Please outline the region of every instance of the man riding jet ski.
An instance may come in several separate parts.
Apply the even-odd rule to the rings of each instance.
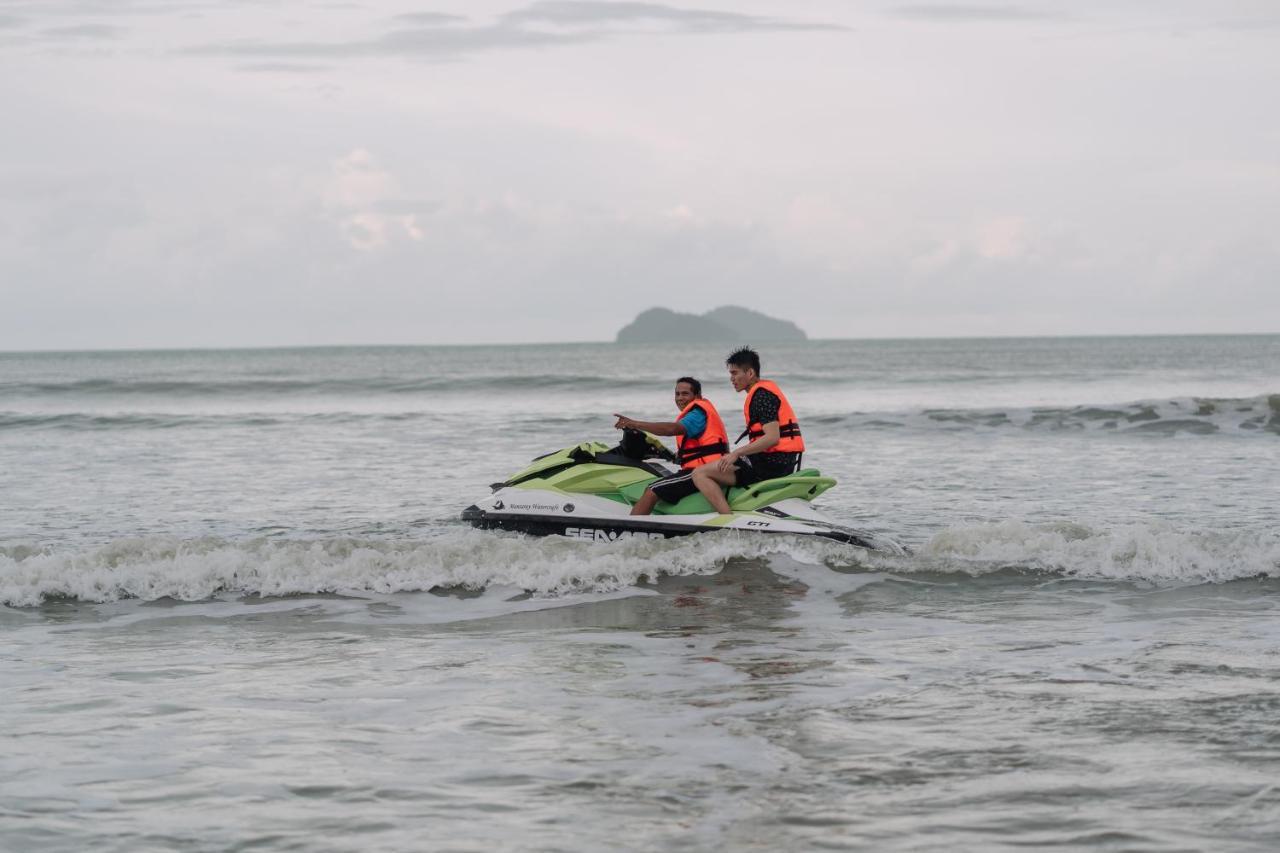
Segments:
[[[751,443],[730,453],[719,416],[709,404],[702,407],[697,440],[690,435],[687,417],[700,401],[700,387],[687,376],[677,382],[676,401],[682,408],[680,422],[666,424],[643,423],[619,414],[616,426],[624,429],[624,443],[615,449],[598,442],[587,442],[539,457],[526,469],[493,486],[493,495],[464,510],[462,517],[476,526],[608,541],[633,536],[657,538],[726,529],[818,536],[891,553],[905,553],[898,543],[840,525],[813,509],[809,502],[836,483],[813,469],[799,469],[804,446],[796,416],[776,384],[760,379],[757,353],[745,348],[730,355],[727,364],[735,390],[748,392],[743,413]],[[637,431],[637,427],[677,436],[682,471],[675,472],[652,460],[656,456],[677,461],[656,437]]]
[[[637,537],[657,539],[730,529],[764,533],[781,533],[821,537],[892,554],[904,554],[906,549],[889,539],[842,525],[813,508],[810,502],[837,482],[813,469],[804,469],[785,476],[759,481],[744,488],[732,487],[725,496],[730,512],[717,514],[701,493],[695,492],[673,504],[657,502],[651,515],[631,515],[631,509],[655,480],[675,473],[675,468],[658,460],[674,458],[654,436],[628,431],[621,446],[611,447],[601,442],[585,442],[535,458],[529,466],[492,487],[492,494],[463,510],[462,519],[477,527],[603,541]]]
[[[727,431],[714,405],[702,396],[701,382],[685,375],[675,381],[674,402],[680,413],[675,422],[644,422],[616,413],[615,429],[636,430],[657,435],[674,437],[677,449],[674,460],[681,467],[679,472],[659,479],[650,484],[642,496],[631,508],[631,515],[649,515],[659,501],[673,504],[698,490],[691,477],[697,468],[716,462],[729,452]]]
[[[758,354],[748,347],[741,347],[726,358],[730,381],[735,391],[746,393],[743,409],[745,428],[737,441],[750,437],[750,443],[724,455],[716,463],[692,472],[692,484],[719,513],[726,513],[730,509],[720,488],[727,486],[743,488],[764,480],[788,476],[800,468],[805,445],[798,420],[786,397],[775,383],[760,377],[760,360]]]

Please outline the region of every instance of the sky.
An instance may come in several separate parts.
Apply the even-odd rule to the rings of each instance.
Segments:
[[[1273,0],[1013,0],[993,3],[826,0],[692,2],[301,0],[0,0],[0,350],[520,342],[608,340],[641,310],[658,305],[693,313],[732,303],[790,319],[818,338],[1280,332],[1280,5]]]

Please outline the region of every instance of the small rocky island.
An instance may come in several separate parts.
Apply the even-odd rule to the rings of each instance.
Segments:
[[[791,321],[777,319],[749,309],[732,306],[723,306],[700,315],[681,313],[657,307],[644,311],[617,333],[616,343],[662,343],[707,341],[733,343],[778,342],[807,340],[807,335]]]

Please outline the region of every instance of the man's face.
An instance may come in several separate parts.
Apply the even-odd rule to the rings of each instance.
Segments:
[[[756,381],[756,373],[752,368],[748,367],[744,368],[737,365],[728,365],[729,378],[731,383],[736,391],[740,392],[745,390]]]
[[[674,397],[675,404],[678,410],[682,410],[697,397],[689,383],[679,382],[675,384]]]

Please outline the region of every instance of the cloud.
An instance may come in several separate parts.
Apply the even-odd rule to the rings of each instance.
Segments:
[[[42,17],[91,17],[95,18],[137,16],[157,16],[166,17],[204,11],[222,11],[230,8],[254,6],[254,0],[112,0],[105,2],[98,0],[26,0],[22,2],[4,2],[0,0],[0,5],[12,10]]]
[[[978,255],[989,260],[1002,260],[1015,258],[1021,255],[1025,246],[1027,227],[1026,221],[1019,217],[1000,217],[988,220],[980,224],[976,240],[976,250]]]
[[[465,22],[469,19],[464,16],[435,12],[418,12],[414,13],[405,13],[394,16],[394,20],[420,25],[446,25]]]
[[[656,32],[671,34],[726,34],[773,31],[843,31],[844,27],[826,23],[800,21],[702,9],[682,9],[658,3],[630,2],[590,2],[586,0],[545,0],[505,14],[492,23],[460,26],[467,19],[433,13],[413,13],[397,16],[396,20],[412,23],[371,39],[329,42],[240,42],[204,45],[187,49],[188,54],[275,58],[327,58],[392,57],[455,59],[486,51],[571,45],[603,40],[612,36]],[[648,24],[648,30],[619,30],[618,24]]]
[[[237,71],[253,73],[299,73],[304,74],[324,72],[330,70],[329,66],[313,64],[282,62],[264,62],[238,66]]]
[[[529,6],[504,15],[506,21],[545,23],[570,26],[642,21],[663,23],[687,32],[741,32],[765,30],[846,30],[842,25],[796,21],[714,10],[684,9],[659,3],[639,2],[598,2],[594,0],[540,0]]]
[[[16,16],[4,14],[0,14],[0,29],[12,28],[16,28],[24,24],[24,20]]]
[[[248,57],[340,59],[366,57],[410,57],[451,59],[491,50],[550,46],[582,42],[589,39],[579,34],[549,33],[499,26],[483,26],[464,28],[416,28],[395,30],[373,40],[342,42],[239,43],[203,46],[189,49],[187,53],[197,55],[224,55]]]
[[[392,198],[380,199],[371,203],[368,208],[374,212],[390,216],[432,216],[439,212],[443,206],[441,202],[419,199],[398,197]]]
[[[54,39],[108,39],[117,38],[124,31],[119,27],[97,24],[84,24],[46,29],[41,33],[44,37]]]
[[[897,7],[889,11],[895,17],[958,23],[981,22],[1043,20],[1062,18],[1059,14],[1017,6],[989,5],[918,4]]]
[[[363,252],[385,249],[399,238],[419,242],[426,236],[419,222],[419,216],[434,209],[431,204],[404,200],[400,195],[397,179],[366,149],[356,149],[331,164],[331,174],[323,192],[323,204],[335,217],[342,237],[352,249]]]
[[[1272,30],[1280,27],[1280,15],[1272,15],[1246,18],[1223,19],[1214,23],[1215,27],[1223,30],[1270,35]]]

